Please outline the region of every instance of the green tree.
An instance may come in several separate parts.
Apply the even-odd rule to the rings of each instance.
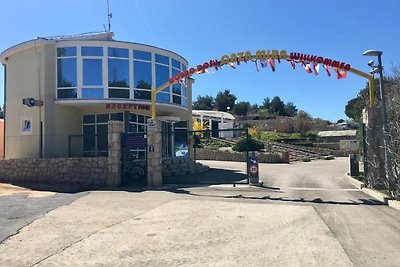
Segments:
[[[271,107],[271,101],[269,97],[263,99],[263,104],[262,102],[261,108],[265,109],[269,111]]]
[[[312,123],[312,119],[310,115],[306,112],[302,110],[300,110],[294,120],[294,131],[300,133],[304,135],[305,133],[311,129]]]
[[[285,113],[285,107],[284,103],[280,98],[279,96],[275,96],[272,100],[271,103],[270,112],[279,115],[284,115]]]
[[[236,103],[233,108],[233,113],[240,116],[245,115],[248,113],[251,107],[251,106],[250,102],[246,102],[242,101],[237,103]]]
[[[208,95],[204,96],[201,96],[199,95],[196,100],[196,101],[193,102],[192,107],[195,110],[212,110],[215,104],[214,98],[213,97]]]
[[[297,113],[298,109],[296,107],[293,102],[287,102],[284,106],[284,115],[291,117],[295,117]]]
[[[218,93],[215,99],[216,106],[219,111],[225,111],[225,113],[228,109],[228,106],[231,110],[234,107],[236,99],[237,99],[235,95],[231,94],[229,89],[226,89],[226,90],[218,92]]]

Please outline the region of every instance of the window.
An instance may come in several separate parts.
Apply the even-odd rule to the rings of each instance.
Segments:
[[[168,81],[169,75],[169,67],[157,64],[156,65],[156,86],[157,88],[162,85],[167,81]],[[170,87],[168,87],[156,94],[156,100],[160,102],[165,102],[169,103],[170,101]]]
[[[102,60],[100,59],[83,59],[83,84],[84,86],[91,85],[102,85]]]
[[[129,58],[129,51],[128,49],[118,48],[109,47],[108,50],[108,57],[123,58]]]
[[[103,48],[101,47],[82,47],[81,50],[81,55],[84,56],[96,56],[98,57],[103,56]]]
[[[151,62],[147,62],[137,61],[135,59],[134,64],[134,88],[135,86],[134,97],[136,99],[146,99],[150,100],[151,98],[152,77]]]
[[[61,48],[57,48],[57,98],[63,99],[66,98],[77,98],[77,70],[76,47],[63,47]]]
[[[83,115],[83,123],[82,127],[83,139],[83,152],[84,156],[92,157],[95,156],[108,156],[108,123],[110,119],[113,120],[123,121],[123,113],[107,113],[105,114]]]
[[[108,78],[109,94],[109,98],[129,98],[129,60],[113,59],[108,59]],[[127,88],[125,89],[116,89],[118,88]]]
[[[151,53],[149,52],[142,51],[138,50],[134,50],[133,53],[133,57],[134,59],[150,61],[152,60],[151,57]]]
[[[159,63],[166,65],[169,65],[169,57],[157,54],[156,53],[155,58],[156,62]]]

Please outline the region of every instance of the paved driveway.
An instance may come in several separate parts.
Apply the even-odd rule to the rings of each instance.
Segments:
[[[123,188],[117,191],[95,191],[77,198],[67,205],[62,205],[39,217],[0,244],[0,266],[216,266],[398,266],[398,253],[400,245],[399,212],[375,201],[342,179],[348,165],[345,160],[339,159],[334,161],[319,161],[286,165],[261,164],[261,176],[268,188],[258,188],[230,184],[187,186],[167,186],[153,190],[140,190],[136,188]],[[227,170],[234,169],[232,176],[240,172],[240,163],[212,163]],[[212,180],[219,177],[207,177]]]

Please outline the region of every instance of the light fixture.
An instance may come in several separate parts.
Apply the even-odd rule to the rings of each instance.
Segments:
[[[368,56],[378,56],[382,55],[382,51],[376,50],[368,50],[364,52],[363,55]]]

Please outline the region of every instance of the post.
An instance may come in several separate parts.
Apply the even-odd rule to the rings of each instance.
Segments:
[[[147,124],[147,135],[148,149],[147,164],[148,168],[147,175],[148,186],[153,187],[161,186],[163,182],[162,179],[162,158],[161,152],[162,148],[161,127],[161,121],[158,120],[148,119]]]
[[[121,185],[121,135],[123,128],[123,122],[117,121],[109,121],[108,124],[108,176],[107,185],[112,186],[117,186]]]

